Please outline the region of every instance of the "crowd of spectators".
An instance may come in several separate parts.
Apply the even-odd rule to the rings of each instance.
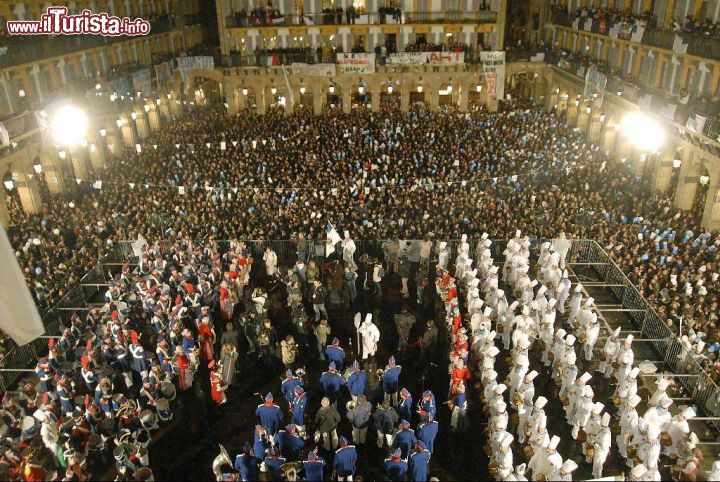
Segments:
[[[682,316],[684,328],[704,332],[710,348],[717,340],[717,253],[720,237],[699,227],[697,212],[679,212],[671,206],[674,193],[653,193],[645,179],[637,179],[623,164],[607,158],[556,117],[522,104],[522,109],[490,114],[478,108],[463,116],[449,109],[439,114],[416,108],[406,115],[385,105],[379,114],[361,109],[348,116],[332,109],[319,118],[303,108],[288,118],[279,110],[260,116],[248,111],[231,120],[217,109],[206,108],[157,133],[143,145],[142,154],[130,151],[110,160],[97,177],[104,180],[101,191],[84,182],[64,201],[47,204],[38,215],[25,215],[14,201],[10,206],[12,223],[8,232],[28,282],[38,299],[51,304],[119,239],[200,238],[211,235],[220,239],[289,239],[301,230],[311,239],[324,239],[326,220],[351,231],[357,239],[397,236],[413,240],[431,233],[438,239],[455,238],[464,233],[475,239],[485,230],[496,238],[509,238],[517,228],[531,235],[540,234],[534,221],[537,210],[546,210],[552,219],[544,233],[565,232],[598,240],[676,331]],[[574,222],[577,211],[593,213],[593,224],[585,227]],[[220,141],[227,141],[227,150],[220,150]]]

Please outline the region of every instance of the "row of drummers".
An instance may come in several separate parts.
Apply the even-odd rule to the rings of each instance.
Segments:
[[[588,363],[588,370],[599,372],[602,377],[616,379],[617,387],[614,397],[617,407],[615,422],[602,403],[593,401],[594,393],[589,383],[593,376],[588,371],[579,375],[575,342],[580,341],[586,363],[593,359],[593,348],[599,336],[599,325],[592,298],[584,299],[584,289],[578,285],[568,303],[571,284],[565,270],[558,282],[528,281],[529,251],[527,244],[510,240],[507,251],[512,260],[504,271],[505,285],[513,290],[517,300],[508,305],[504,290],[499,289],[498,267],[482,258],[477,270],[465,271],[459,287],[466,296],[467,315],[472,333],[471,368],[477,368],[484,407],[489,419],[487,452],[491,459],[491,474],[501,480],[523,480],[528,469],[535,480],[570,480],[578,462],[570,459],[564,461],[557,448],[561,439],[548,433],[544,407],[548,400],[542,396],[535,398],[534,380],[539,371],[530,370],[529,352],[536,340],[540,342],[541,364],[548,368],[560,390],[567,423],[572,426],[572,438],[581,442],[585,462],[592,465],[593,477],[600,478],[610,451],[614,433],[622,456],[626,457],[635,480],[660,480],[658,465],[661,452],[671,457],[677,478],[694,477],[699,467],[697,437],[690,433],[686,420],[695,414],[691,407],[672,417],[668,410],[673,401],[666,393],[670,383],[662,378],[643,417],[638,416],[636,409],[642,400],[637,394],[638,367],[633,367],[632,334],[620,341],[618,329],[607,338],[597,366]],[[457,346],[463,347],[468,331],[458,320],[459,303],[454,279],[444,272],[437,285],[448,311],[448,322]],[[500,351],[495,345],[496,332],[491,330],[493,321],[501,335],[510,370],[506,383],[498,384],[495,361]],[[511,421],[529,464],[513,465],[512,445],[516,438],[507,429]],[[570,308],[565,324],[570,333],[563,328],[555,329],[557,314],[564,315],[566,301]],[[513,417],[509,419],[504,394],[508,389]],[[554,271],[556,257],[547,256],[545,260]],[[538,273],[540,278],[547,268],[538,260]],[[516,308],[522,304],[521,314],[516,314]],[[458,351],[453,356],[462,358],[463,352]]]

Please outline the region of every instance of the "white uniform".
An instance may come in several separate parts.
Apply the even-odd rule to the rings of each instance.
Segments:
[[[274,275],[278,271],[277,266],[277,256],[274,250],[270,249],[265,251],[263,258],[265,262],[266,270],[267,275],[270,276]]]
[[[595,441],[593,461],[593,477],[597,479],[602,478],[602,473],[604,464],[608,456],[611,444],[611,434],[609,426],[610,415],[606,413],[603,417],[601,424],[601,429],[595,437]]]
[[[364,360],[375,355],[377,350],[380,333],[377,327],[371,320],[372,315],[368,313],[363,323],[358,330],[362,339],[362,353],[363,351],[362,359]]]

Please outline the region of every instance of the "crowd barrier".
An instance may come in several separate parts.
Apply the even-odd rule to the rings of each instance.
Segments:
[[[567,259],[568,263],[592,266],[630,318],[643,339],[647,339],[656,353],[666,365],[659,369],[679,375],[677,381],[707,416],[714,417],[720,415],[718,404],[720,392],[716,383],[680,342],[678,338],[641,295],[609,255],[593,240],[573,240]],[[138,260],[132,250],[132,241],[119,241],[114,244],[110,252],[76,284],[70,288],[58,303],[44,314],[43,321],[47,335],[26,345],[11,349],[0,363],[0,387],[4,390],[13,388],[23,373],[34,366],[38,357],[47,352],[48,339],[57,336],[60,324],[66,323],[73,312],[78,312],[82,317],[93,304],[103,304],[102,296],[111,277],[125,263],[137,264]],[[246,245],[254,258],[261,259],[265,250],[269,245],[275,251],[280,268],[292,267],[297,259],[296,241],[292,240],[269,241],[265,240],[244,240]],[[355,240],[356,247],[355,260],[366,254],[373,258],[385,261],[385,240]],[[325,258],[325,240],[309,240],[308,255],[321,263]],[[418,261],[420,240],[401,240],[401,246],[409,261]],[[507,240],[493,240],[490,250],[493,258],[497,262],[502,261]],[[456,258],[460,239],[446,241],[451,261]],[[539,246],[550,239],[531,239],[531,257],[536,259]],[[227,240],[212,241],[221,253],[227,252],[231,242]],[[163,240],[158,242],[162,251],[169,252],[177,241]],[[470,246],[473,259],[477,242],[471,242]],[[434,245],[433,254],[437,253],[438,243]],[[716,420],[712,422],[720,429]],[[611,328],[606,323],[606,331]]]

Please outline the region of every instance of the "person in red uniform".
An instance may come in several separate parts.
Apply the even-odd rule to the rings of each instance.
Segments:
[[[192,384],[192,377],[189,372],[190,366],[189,358],[185,355],[182,346],[176,347],[175,364],[174,368],[178,376],[178,385],[181,390],[187,390],[191,388]]]
[[[214,360],[209,363],[208,367],[211,371],[210,375],[211,397],[216,404],[220,405],[226,402],[227,398],[225,394],[226,386],[222,378],[220,367]]]
[[[470,380],[470,373],[468,369],[465,365],[461,358],[455,361],[455,367],[451,373],[451,382],[450,397],[453,397],[459,393],[458,386],[461,384],[466,385],[465,381]]]
[[[207,362],[214,359],[213,351],[213,347],[215,339],[215,335],[214,328],[208,317],[204,317],[198,325],[198,333],[200,344],[200,355],[202,360]]]

